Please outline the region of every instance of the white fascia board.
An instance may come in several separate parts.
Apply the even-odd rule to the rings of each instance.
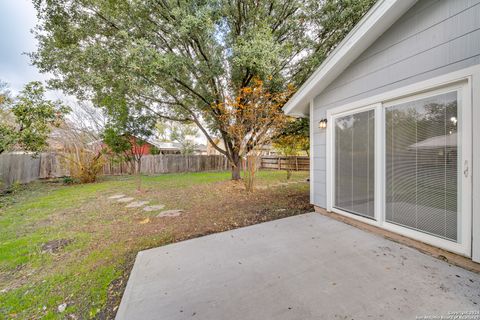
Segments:
[[[296,114],[307,114],[309,109],[309,102],[319,94],[338,76],[364,51],[396,21],[418,0],[380,0],[370,9],[360,21],[337,47],[283,107],[283,111],[287,114],[291,115]]]

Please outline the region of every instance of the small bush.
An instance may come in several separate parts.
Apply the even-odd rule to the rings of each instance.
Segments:
[[[22,185],[19,181],[15,181],[9,188],[9,192],[12,194],[15,194],[22,190]]]
[[[76,180],[82,183],[90,183],[95,182],[100,174],[105,163],[105,159],[102,153],[93,152],[89,150],[80,150],[78,151],[69,153],[65,155],[65,161],[70,174],[71,179],[75,181]]]
[[[161,150],[155,146],[152,145],[150,149],[150,154],[153,155],[157,155],[161,154]]]
[[[6,187],[4,183],[0,182],[0,196],[2,195],[11,194],[15,194],[21,191],[24,187],[24,185],[17,181],[16,180],[13,184],[8,187]]]
[[[68,185],[79,183],[79,181],[69,176],[65,176],[63,179],[63,184]]]

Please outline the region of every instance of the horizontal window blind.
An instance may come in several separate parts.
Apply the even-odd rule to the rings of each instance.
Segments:
[[[386,208],[385,217],[387,221],[451,240],[457,241],[457,124],[457,92],[452,92],[396,105],[386,108]]]
[[[374,120],[375,110],[370,110],[346,116],[335,119],[335,201],[334,207],[356,214],[372,218],[374,217],[374,154],[375,150],[374,141]]]

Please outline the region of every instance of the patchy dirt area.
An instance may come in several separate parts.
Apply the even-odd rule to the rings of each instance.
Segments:
[[[45,253],[50,253],[52,254],[56,253],[62,249],[66,246],[73,242],[73,240],[71,239],[58,239],[50,241],[42,245],[42,252]]]
[[[180,190],[171,190],[167,192],[162,192],[161,199],[195,199],[184,202],[184,206],[188,208],[182,214],[175,217],[151,217],[147,223],[141,223],[146,220],[139,220],[136,226],[123,226],[122,230],[135,229],[137,234],[145,236],[158,234],[158,230],[169,230],[172,236],[172,242],[180,241],[268,221],[313,211],[313,207],[309,203],[308,187],[305,191],[305,186],[290,187],[286,186],[258,190],[252,194],[243,193],[243,184],[239,182],[226,181],[213,184],[206,188],[201,189],[193,188],[187,188]],[[124,271],[122,277],[113,282],[109,289],[108,302],[102,312],[106,319],[114,318],[117,309],[121,300],[121,294],[125,288],[134,259],[128,262],[128,266]]]
[[[133,178],[125,177],[111,178],[96,184],[69,186],[57,184],[34,184],[3,202],[7,204],[0,208],[0,225],[5,231],[0,234],[0,311],[0,318],[113,319],[117,309],[131,269],[138,251],[201,236],[303,213],[314,211],[309,204],[309,185],[306,181],[307,173],[295,173],[290,181],[286,181],[284,172],[260,172],[257,182],[258,188],[254,193],[247,193],[242,182],[229,181],[229,173],[200,173],[144,177],[141,191],[136,191],[136,183]],[[130,201],[118,201],[125,197]]]

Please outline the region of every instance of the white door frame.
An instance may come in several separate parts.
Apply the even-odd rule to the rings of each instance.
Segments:
[[[326,134],[327,186],[327,210],[335,212],[415,239],[468,257],[472,257],[472,136],[472,73],[480,73],[480,66],[476,66],[454,72],[381,94],[335,108],[327,110],[328,125]],[[385,107],[410,99],[420,99],[423,95],[427,96],[458,89],[458,99],[459,105],[458,110],[461,123],[461,161],[458,165],[463,167],[461,171],[468,170],[468,176],[461,175],[460,192],[461,204],[459,208],[461,213],[460,223],[461,233],[457,243],[391,223],[385,222],[385,142],[384,138],[385,128]],[[370,219],[334,208],[335,187],[334,176],[335,171],[334,156],[334,124],[337,117],[368,110],[375,108],[375,219]]]

